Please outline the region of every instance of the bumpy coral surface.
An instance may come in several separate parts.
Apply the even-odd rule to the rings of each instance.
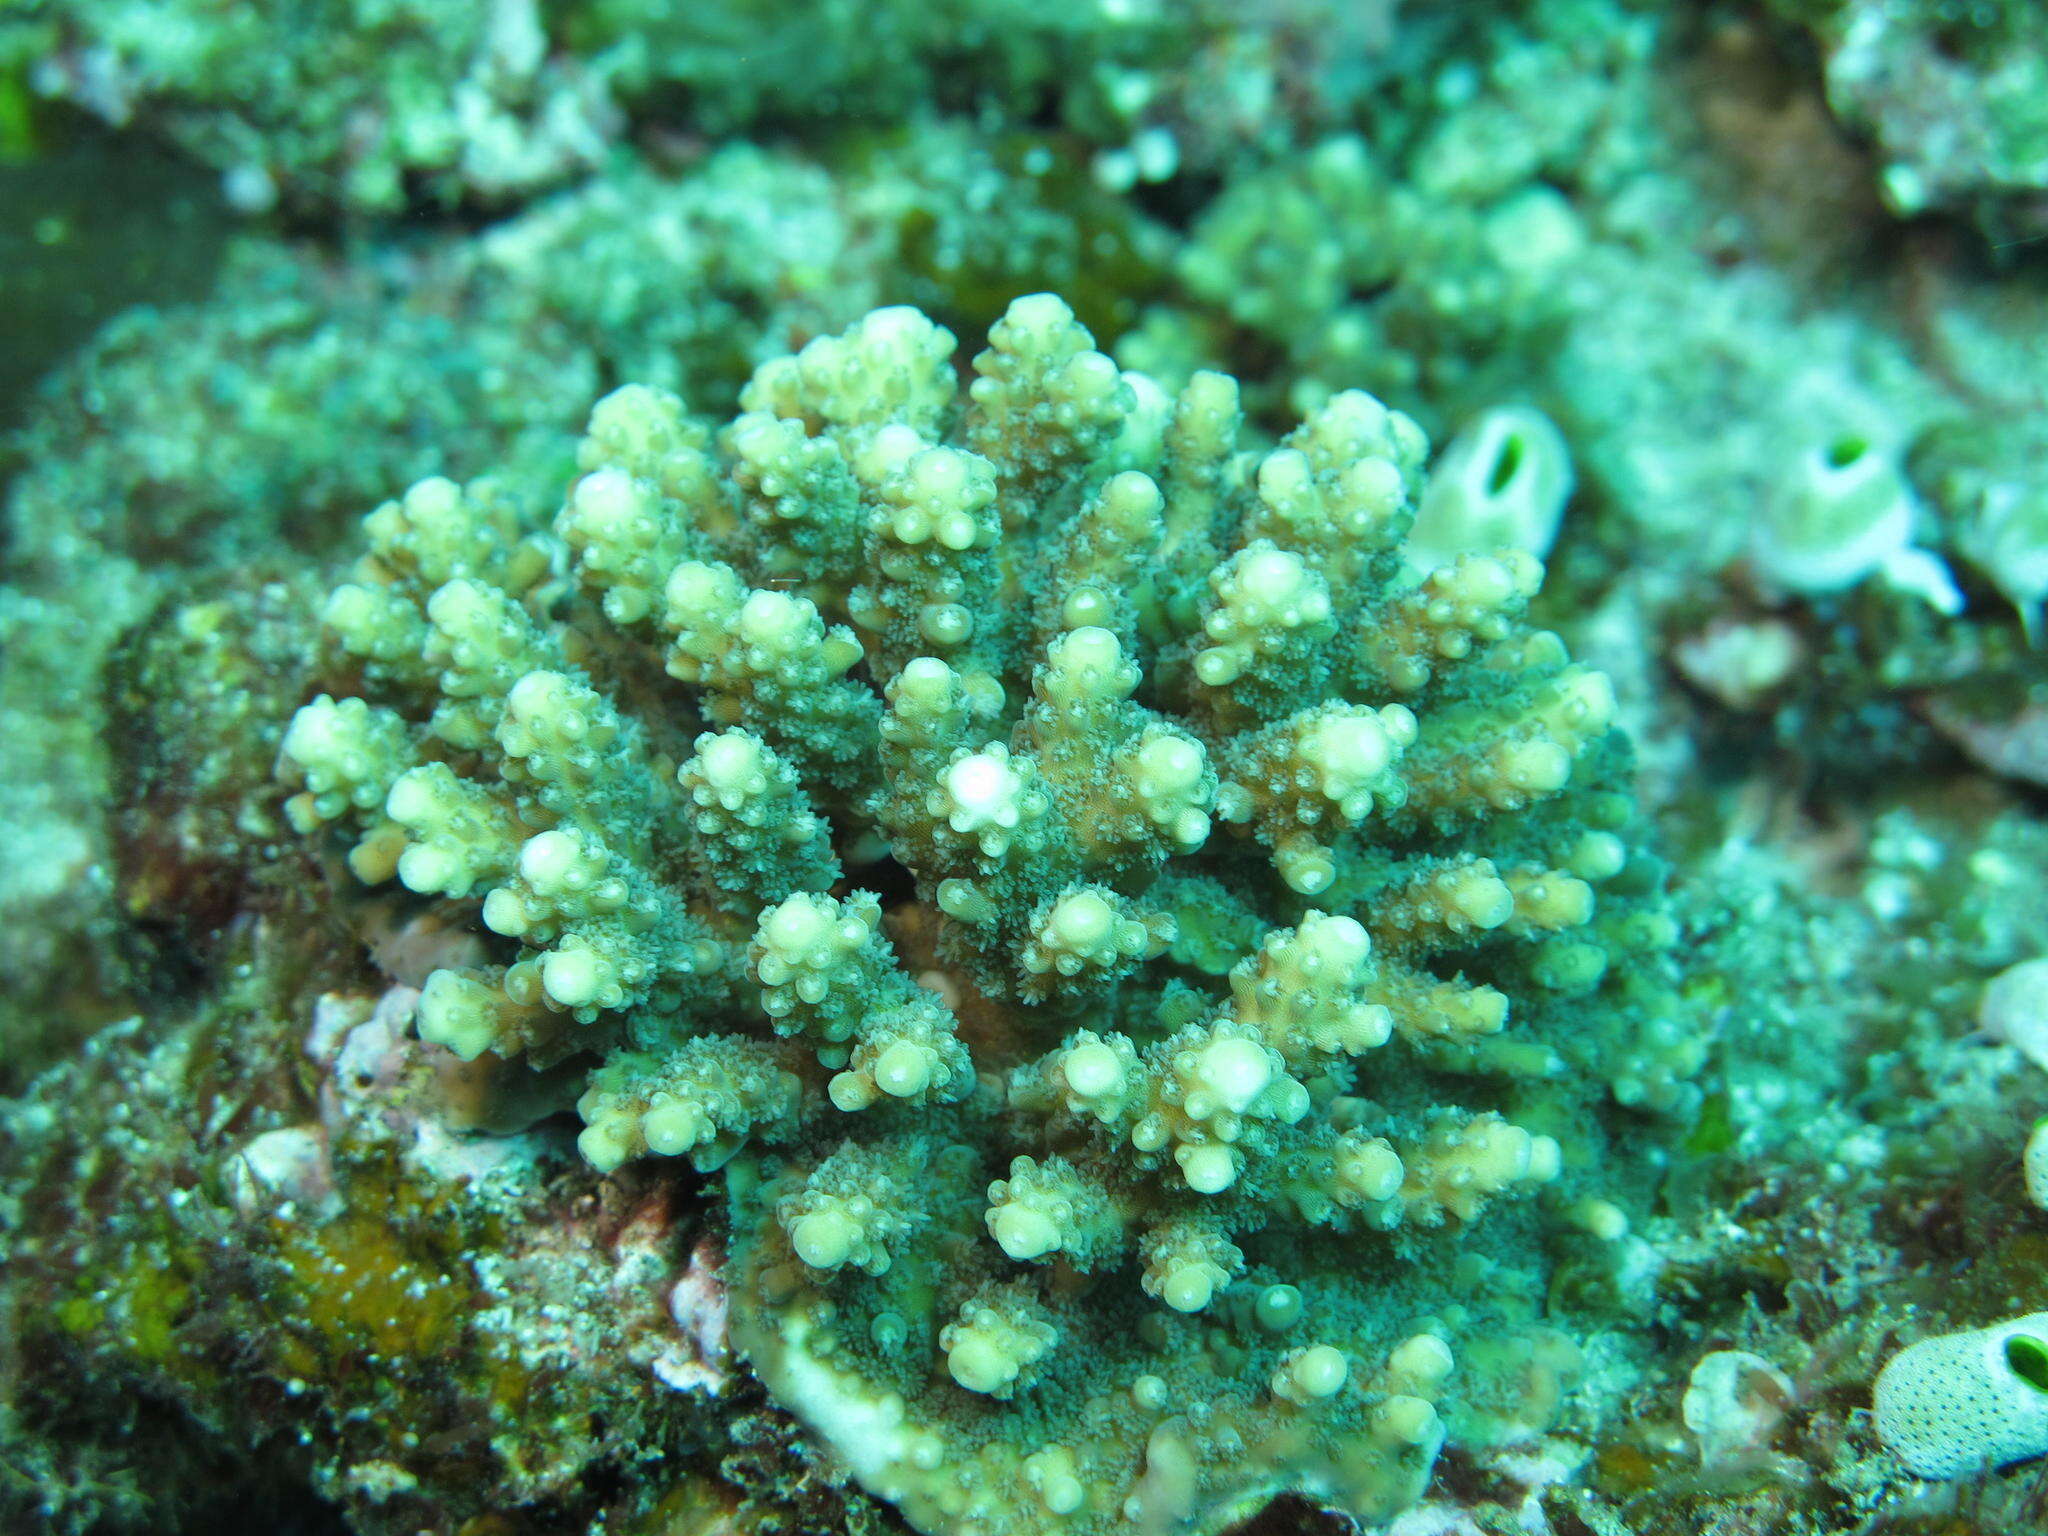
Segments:
[[[1777,8],[1811,23],[1824,49],[1827,89],[1836,111],[1873,135],[1884,160],[1881,177],[1887,199],[1905,215],[1958,205],[1975,208],[1992,229],[2020,228],[2032,237],[2040,228],[2039,197],[2048,183],[2048,115],[2042,107],[2044,24],[2041,9],[2027,0],[1774,0]]]
[[[0,65],[23,65],[38,93],[71,100],[113,124],[153,120],[195,157],[222,170],[229,195],[244,208],[267,208],[283,194],[387,212],[420,188],[449,201],[466,194],[497,203],[596,164],[617,127],[617,113],[596,73],[556,53],[535,0],[494,0],[473,7],[342,1],[291,10],[181,3],[137,5],[121,0],[28,0],[0,23]]]
[[[1175,396],[1112,363],[1055,297],[1012,303],[960,389],[952,336],[912,309],[888,309],[760,368],[715,436],[660,390],[628,385],[598,403],[553,528],[528,526],[502,486],[427,479],[367,518],[368,556],[326,602],[331,688],[297,713],[281,747],[292,819],[370,881],[477,916],[491,961],[433,974],[419,1003],[420,1034],[462,1056],[587,1064],[581,1149],[601,1172],[648,1157],[726,1174],[734,1341],[768,1387],[923,1531],[1213,1530],[1288,1489],[1369,1518],[1416,1499],[1446,1438],[1475,1449],[1541,1431],[1578,1364],[1571,1299],[1620,1286],[1644,1114],[1689,1108],[1700,1057],[1678,1018],[1655,865],[1627,842],[1632,807],[1607,682],[1522,618],[1541,571],[1525,551],[1470,556],[1420,577],[1402,559],[1428,450],[1412,420],[1352,390],[1273,446],[1248,441],[1231,378],[1198,371]],[[1615,1280],[1545,1296],[1560,1263]]]
[[[1249,148],[1271,153],[1303,127],[1337,118],[1390,68],[1393,0],[1313,1],[1256,12],[1218,4],[1101,4],[1099,0],[738,0],[714,6],[663,0],[497,0],[451,5],[424,0],[319,0],[299,7],[225,6],[202,0],[15,0],[0,17],[0,76],[114,124],[160,135],[216,171],[238,207],[379,216],[430,206],[506,207],[589,171],[651,123],[665,133],[725,137],[753,125],[880,124],[956,111],[987,124],[1056,123],[1094,145],[1104,185],[1167,181],[1185,166],[1216,170]]]

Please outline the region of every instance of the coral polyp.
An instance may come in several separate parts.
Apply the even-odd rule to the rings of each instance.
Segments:
[[[1547,1423],[1576,1354],[1543,1291],[1559,1251],[1619,1244],[1643,1119],[1609,1127],[1609,1097],[1682,1108],[1685,1073],[1659,1072],[1672,962],[1655,865],[1632,848],[1633,799],[1610,686],[1525,615],[1542,570],[1526,550],[1471,554],[1419,575],[1403,557],[1428,453],[1416,423],[1357,390],[1337,394],[1278,443],[1254,441],[1228,376],[1199,371],[1176,393],[1114,365],[1056,297],[1014,301],[960,385],[953,335],[910,308],[885,309],[757,370],[728,426],[707,432],[663,391],[630,385],[598,402],[552,528],[524,524],[501,486],[426,480],[366,519],[369,553],[326,603],[330,691],[305,704],[283,739],[294,824],[345,854],[352,875],[472,913],[491,957],[427,979],[418,1029],[456,1055],[586,1063],[580,1148],[598,1171],[672,1158],[682,1179],[721,1169],[731,1213],[733,1337],[770,1391],[925,1532],[1214,1531],[1284,1490],[1369,1518],[1415,1500],[1446,1437],[1476,1446]]]

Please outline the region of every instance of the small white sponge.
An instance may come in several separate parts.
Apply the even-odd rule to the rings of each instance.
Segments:
[[[1933,1479],[1953,1478],[2048,1453],[2048,1313],[2043,1311],[1983,1329],[1921,1340],[1894,1357],[1877,1377],[1874,1394],[1877,1431],[1884,1442],[1917,1476]]]

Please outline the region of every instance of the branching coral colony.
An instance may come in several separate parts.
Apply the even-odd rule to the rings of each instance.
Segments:
[[[925,1532],[1213,1531],[1286,1489],[1371,1517],[1418,1498],[1445,1437],[1477,1447],[1544,1428],[1577,1366],[1571,1298],[1614,1289],[1560,1278],[1623,1269],[1634,1147],[1697,1097],[1654,863],[1630,849],[1627,762],[1607,682],[1522,618],[1541,572],[1521,551],[1468,555],[1418,581],[1400,559],[1427,451],[1418,427],[1361,392],[1342,393],[1270,452],[1244,450],[1235,382],[1202,372],[1175,398],[1109,362],[1057,298],[1015,301],[959,391],[952,336],[911,309],[885,309],[756,373],[737,419],[713,437],[662,392],[627,386],[599,402],[553,532],[521,527],[490,485],[427,480],[366,519],[371,551],[324,611],[348,685],[300,710],[282,750],[295,824],[346,845],[355,876],[477,908],[504,964],[432,975],[418,1029],[458,1054],[590,1059],[580,1148],[600,1171],[651,1155],[727,1172],[734,1339],[771,1390]]]

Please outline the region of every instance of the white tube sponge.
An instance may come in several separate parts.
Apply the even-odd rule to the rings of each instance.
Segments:
[[[1940,558],[1912,545],[1917,502],[1893,456],[1857,435],[1846,435],[1800,456],[1762,508],[1752,531],[1751,554],[1759,571],[1772,583],[1796,593],[1820,594],[1846,590],[1875,573],[1897,588],[1918,595],[1945,614],[1960,611],[1963,598]]]
[[[1987,982],[1979,1002],[1977,1021],[1984,1034],[2012,1045],[2019,1053],[2044,1070],[2048,1070],[2048,958],[2034,958],[2009,967]]]
[[[2044,1117],[2035,1126],[2026,1145],[2022,1159],[2023,1177],[2030,1200],[2038,1207],[2048,1211],[2048,1117]]]
[[[1575,478],[1564,437],[1546,416],[1528,407],[1511,406],[1485,411],[1451,441],[1434,467],[1403,553],[1412,568],[1423,573],[1445,566],[1463,554],[1487,554],[1506,546],[1545,556],[1554,542]]]
[[[2048,1312],[2040,1312],[1982,1329],[1924,1339],[1896,1355],[1878,1376],[1874,1391],[1876,1428],[1885,1445],[1917,1476],[1932,1479],[1954,1478],[2048,1453]]]

